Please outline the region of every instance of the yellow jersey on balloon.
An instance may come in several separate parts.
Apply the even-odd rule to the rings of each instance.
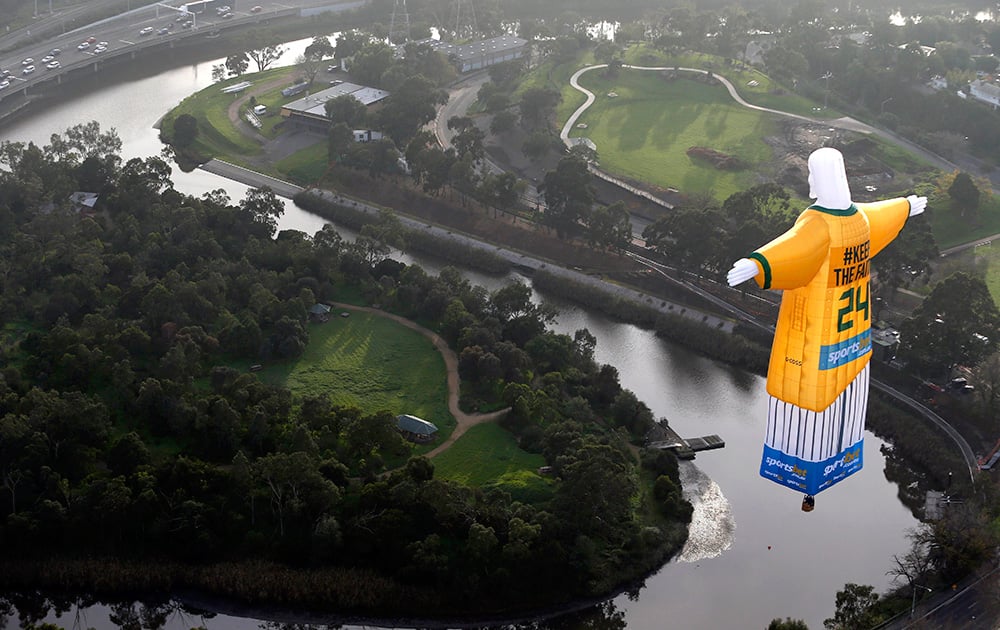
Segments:
[[[767,390],[770,395],[804,409],[821,412],[829,408],[867,366],[871,355],[871,330],[870,259],[892,241],[902,229],[910,213],[910,203],[904,198],[879,202],[852,204],[848,209],[827,209],[814,205],[805,210],[788,232],[749,255],[762,269],[755,279],[762,288],[784,290],[768,369]]]
[[[811,511],[815,505],[814,495],[863,468],[863,441],[869,389],[869,364],[872,350],[871,319],[873,302],[870,291],[871,259],[899,234],[908,217],[924,212],[927,198],[914,196],[873,203],[852,203],[842,153],[828,146],[814,151],[808,158],[810,195],[817,203],[804,211],[789,231],[736,263],[726,276],[731,287],[753,277],[762,288],[783,290],[767,377],[768,413],[760,475],[777,483],[806,493],[801,509]]]

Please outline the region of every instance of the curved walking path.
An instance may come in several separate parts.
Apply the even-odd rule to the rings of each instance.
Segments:
[[[446,365],[449,411],[456,420],[456,426],[453,432],[439,445],[424,455],[428,458],[433,458],[448,448],[471,427],[483,423],[496,421],[508,412],[508,408],[485,414],[469,414],[459,409],[460,384],[457,356],[444,339],[432,331],[406,318],[371,307],[365,307],[331,301],[332,306],[341,309],[372,314],[390,319],[427,337],[442,356]]]
[[[843,117],[836,119],[818,119],[751,104],[744,99],[729,80],[720,74],[697,68],[666,66],[651,67],[630,65],[625,64],[622,68],[645,71],[680,71],[705,75],[710,74],[722,84],[736,103],[744,107],[755,110],[818,125],[823,125],[866,134],[876,135],[919,155],[930,162],[936,167],[946,171],[961,170],[955,164],[899,136],[849,117]],[[606,68],[608,64],[598,64],[582,68],[574,73],[570,79],[570,86],[586,95],[586,101],[569,118],[560,133],[560,138],[566,146],[570,148],[569,134],[579,118],[593,103],[596,97],[593,93],[579,85],[578,79],[585,73],[597,69]]]
[[[630,65],[626,64],[621,68],[645,71],[680,71],[706,75],[710,74],[726,87],[731,97],[739,104],[747,108],[791,118],[815,124],[832,124],[837,121],[822,121],[808,117],[754,105],[746,101],[741,97],[732,83],[720,74],[697,68],[666,66],[658,66],[654,67]],[[569,132],[575,125],[580,116],[592,105],[596,98],[593,93],[580,85],[578,81],[579,77],[592,70],[606,68],[608,64],[597,64],[579,69],[570,77],[570,85],[575,89],[581,92],[586,96],[586,101],[569,118],[560,133],[560,139],[568,146]]]

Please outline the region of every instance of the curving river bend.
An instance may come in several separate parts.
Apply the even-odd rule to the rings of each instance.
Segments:
[[[622,382],[686,437],[717,433],[726,441],[726,449],[701,454],[694,463],[681,463],[685,492],[696,507],[689,540],[679,557],[648,578],[637,594],[619,596],[610,601],[629,628],[764,628],[775,617],[801,618],[814,630],[834,612],[836,591],[849,581],[886,588],[893,556],[907,552],[906,531],[918,523],[896,498],[896,487],[885,480],[879,439],[866,435],[864,471],[818,496],[816,512],[805,514],[799,510],[800,497],[757,476],[767,403],[763,379],[705,359],[660,340],[649,332],[538,294],[537,299],[555,302],[561,312],[556,329],[568,333],[585,326],[597,337],[596,359],[618,368]],[[0,140],[46,142],[51,134],[83,121],[98,120],[103,129],[116,128],[124,143],[123,158],[157,155],[161,148],[153,125],[167,110],[188,95],[211,84],[211,67],[222,58],[153,69],[116,69],[101,75],[90,87],[67,90],[66,99],[43,107],[0,129]],[[186,174],[174,170],[176,189],[196,196],[223,187],[235,202],[242,198],[247,187],[201,171]],[[166,627],[179,630],[200,623],[211,629],[254,627],[260,621],[219,614],[208,619],[174,616]],[[279,227],[314,233],[325,221],[288,203]],[[73,612],[82,627],[116,628],[103,605]],[[492,289],[514,279],[483,276],[469,272],[470,278]],[[290,64],[309,41],[290,42],[282,61]],[[442,266],[434,261],[403,256],[405,262],[417,262],[434,271]],[[72,628],[73,617],[49,620]]]

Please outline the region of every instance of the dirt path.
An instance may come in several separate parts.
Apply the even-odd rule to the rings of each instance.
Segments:
[[[282,76],[260,84],[255,84],[242,95],[231,103],[228,108],[227,113],[230,120],[239,132],[263,144],[269,139],[259,133],[240,117],[240,112],[244,104],[248,101],[251,96],[255,97],[273,90],[289,82],[288,76]]]
[[[443,357],[446,366],[448,393],[448,407],[456,422],[456,428],[445,441],[426,454],[427,458],[433,458],[448,448],[471,427],[483,423],[496,421],[508,412],[509,408],[485,414],[469,414],[459,409],[459,400],[460,384],[457,355],[439,335],[406,318],[371,307],[364,307],[336,302],[330,302],[335,308],[372,314],[390,319],[427,337]]]

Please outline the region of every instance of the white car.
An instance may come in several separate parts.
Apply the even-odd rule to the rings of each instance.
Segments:
[[[30,58],[25,58],[21,63],[22,66],[28,66],[34,63],[33,59],[29,57]]]
[[[1,81],[0,82],[0,89],[3,89],[9,86],[10,84],[9,80],[3,80]]]
[[[78,50],[82,51],[86,50],[90,47],[90,43],[85,41],[84,41],[77,46]]]
[[[55,57],[51,55],[47,55],[41,59],[41,63],[47,64],[48,63],[56,59],[55,58]]]
[[[61,65],[59,61],[58,60],[54,60],[46,64],[46,68],[51,70],[52,69],[56,69],[60,67]]]
[[[34,72],[35,70],[35,66],[33,65],[26,65],[22,70],[22,75],[28,75]]]
[[[101,41],[97,43],[97,47],[107,49],[109,45],[107,41]]]
[[[143,28],[139,31],[139,35],[142,36],[146,36],[151,34],[154,32],[154,28],[150,26],[148,26]]]
[[[106,47],[98,46],[93,49],[92,53],[95,54],[99,54],[104,52],[108,49]]]

